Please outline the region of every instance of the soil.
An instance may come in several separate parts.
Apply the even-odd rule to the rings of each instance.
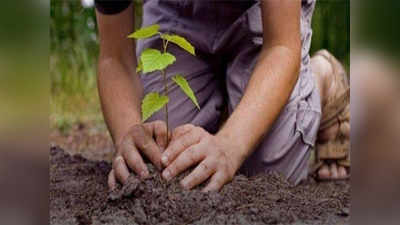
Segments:
[[[113,155],[114,149],[113,143],[111,138],[105,126],[102,124],[86,122],[87,123],[78,123],[74,124],[66,131],[62,131],[58,129],[53,129],[50,135],[50,146],[58,146],[68,152],[72,154],[79,154],[86,158],[97,160],[104,160],[111,161]]]
[[[96,224],[187,224],[303,224],[349,224],[350,186],[349,181],[329,182],[317,183],[311,178],[294,188],[276,173],[264,174],[248,178],[242,175],[238,175],[219,192],[203,193],[198,189],[190,191],[183,190],[179,185],[179,177],[171,182],[163,181],[158,172],[151,166],[152,178],[143,181],[131,175],[128,184],[113,192],[108,192],[107,181],[107,176],[112,166],[107,162],[89,160],[79,155],[71,155],[58,147],[51,147],[50,152],[50,224],[58,225],[75,224],[83,225]]]

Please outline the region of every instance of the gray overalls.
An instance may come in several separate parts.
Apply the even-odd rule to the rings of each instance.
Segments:
[[[254,0],[146,0],[143,6],[143,26],[159,23],[161,27],[161,31],[175,33],[185,37],[196,47],[196,57],[173,45],[169,45],[168,51],[175,55],[177,62],[167,69],[167,76],[171,77],[177,74],[181,74],[188,80],[198,99],[202,110],[198,110],[176,85],[172,85],[168,93],[171,100],[168,106],[171,129],[183,124],[190,123],[204,128],[211,133],[218,132],[221,116],[224,109],[228,108],[228,114],[232,113],[242,97],[255,65],[262,45],[262,27],[260,3]],[[301,18],[302,60],[300,74],[296,85],[287,104],[281,112],[279,117],[250,157],[245,161],[240,171],[248,175],[252,175],[270,170],[274,170],[283,174],[295,185],[307,176],[310,152],[315,143],[320,122],[321,114],[320,96],[310,69],[310,59],[309,52],[312,34],[311,25],[311,20],[316,0],[303,0]],[[148,74],[141,77],[145,92],[163,92],[162,76],[154,74]],[[162,44],[160,38],[157,37],[138,42],[137,55],[139,56],[142,50],[149,47],[161,49]],[[151,117],[150,121],[164,119],[164,111],[160,111]],[[252,135],[245,132],[243,135]]]

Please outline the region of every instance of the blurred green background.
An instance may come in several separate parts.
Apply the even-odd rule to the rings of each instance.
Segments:
[[[98,49],[97,24],[93,7],[89,7],[82,3],[91,3],[91,0],[51,0],[50,19],[50,62],[49,60],[51,88],[50,104],[51,108],[50,119],[51,127],[66,131],[74,123],[94,123],[104,128],[96,87],[96,63],[99,50]],[[319,0],[317,4],[313,19],[313,40],[311,48],[311,53],[323,48],[329,50],[343,62],[348,70],[350,62],[350,0]],[[141,15],[141,0],[134,0],[136,15],[136,27],[140,27]]]

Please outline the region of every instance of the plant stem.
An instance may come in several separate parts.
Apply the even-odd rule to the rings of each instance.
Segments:
[[[166,143],[168,146],[169,138],[169,127],[168,110],[168,104],[169,103],[165,104],[165,114],[166,130]],[[165,96],[168,96],[168,87],[167,78],[165,70],[160,71],[162,72],[164,83],[164,92]]]
[[[165,104],[165,113],[166,131],[166,143],[168,146],[169,138],[169,127],[168,110],[168,104],[169,103]],[[167,78],[165,70],[161,70],[163,78],[164,86],[164,93],[168,98],[168,85]],[[162,39],[163,43],[163,53],[166,53],[169,41],[164,39]],[[159,33],[161,37],[161,35],[163,34]]]
[[[168,110],[168,104],[169,103],[165,104],[165,113],[166,131],[166,143],[168,146],[169,138],[169,127]],[[161,70],[163,76],[164,86],[164,93],[168,98],[168,85],[167,78],[165,70]],[[163,53],[165,53],[167,52],[168,40],[162,39],[163,43]],[[161,37],[161,32],[160,35]]]

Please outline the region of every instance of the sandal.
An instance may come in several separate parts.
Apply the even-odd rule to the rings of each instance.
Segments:
[[[334,77],[330,88],[336,85],[336,91],[328,97],[327,104],[322,108],[323,116],[319,130],[320,132],[328,128],[337,123],[339,128],[335,137],[322,143],[317,141],[315,155],[315,163],[311,172],[320,180],[335,180],[348,179],[350,170],[350,91],[349,82],[345,70],[338,60],[326,50],[320,50],[314,55],[324,57],[332,65]],[[317,173],[324,165],[331,166],[329,165],[335,162],[337,166],[341,166],[345,168],[348,174],[345,178],[333,179],[324,179],[319,177]]]

